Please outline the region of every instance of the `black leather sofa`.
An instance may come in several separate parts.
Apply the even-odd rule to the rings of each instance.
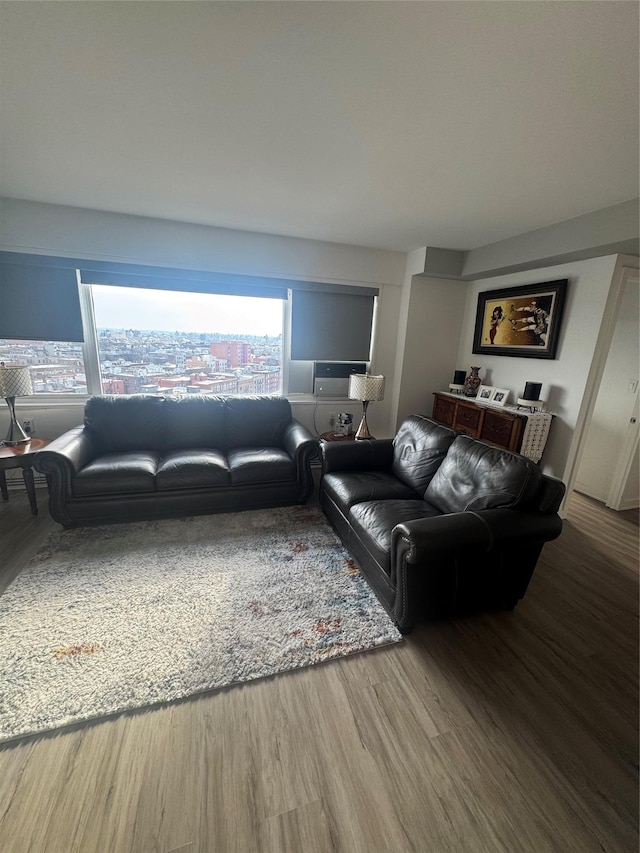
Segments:
[[[293,418],[288,400],[280,397],[223,397],[191,395],[179,399],[143,394],[91,397],[85,405],[84,424],[68,431],[34,456],[34,467],[46,475],[49,486],[49,505],[51,516],[65,527],[183,515],[251,509],[307,502],[313,488],[311,460],[317,453],[318,442],[306,428]]]
[[[343,443],[321,443],[322,471],[320,485],[320,500],[323,511],[401,631],[408,632],[418,621],[481,609],[511,609],[525,593],[544,543],[558,537],[563,525],[557,513],[565,491],[564,483],[544,475],[534,463],[519,454],[505,451],[456,432],[425,417],[414,415],[405,420],[394,439]]]

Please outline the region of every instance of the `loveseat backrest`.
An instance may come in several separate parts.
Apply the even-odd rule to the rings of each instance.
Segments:
[[[457,433],[450,429],[428,418],[418,415],[411,415],[401,424],[393,441],[393,455],[392,472],[397,478],[423,495],[425,491],[442,462]]]
[[[225,408],[226,397],[203,395],[188,395],[178,399],[165,398],[165,432],[164,451],[187,450],[198,448],[214,448],[222,450],[226,449]]]
[[[291,405],[285,397],[256,396],[227,397],[225,408],[226,449],[249,447],[282,447],[285,431],[292,418]]]
[[[504,507],[531,507],[539,496],[543,476],[534,462],[520,455],[491,446],[467,436],[458,436],[451,445],[443,461],[425,492],[425,499],[444,513],[448,513]]]
[[[98,452],[103,454],[116,452],[150,450],[163,451],[165,439],[164,397],[152,395],[138,394],[140,395],[107,395],[90,397],[85,404],[84,413],[84,425],[90,431]]]

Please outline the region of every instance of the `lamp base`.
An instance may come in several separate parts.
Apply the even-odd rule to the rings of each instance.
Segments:
[[[355,440],[373,440],[374,438],[369,431],[366,417],[368,404],[369,401],[363,401],[363,416],[355,436]]]
[[[8,432],[4,442],[4,446],[15,446],[22,443],[27,443],[31,440],[30,436],[27,436],[17,420],[15,412],[15,396],[5,398],[10,411],[10,420]]]

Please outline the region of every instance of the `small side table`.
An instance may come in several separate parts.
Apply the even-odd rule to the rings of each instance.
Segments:
[[[33,516],[38,514],[35,485],[32,467],[34,453],[49,445],[52,440],[43,438],[32,438],[30,441],[13,446],[0,446],[0,490],[4,501],[9,499],[5,470],[21,468]]]
[[[335,434],[333,431],[329,431],[320,435],[320,439],[325,441],[334,442],[347,441],[351,441],[355,440],[355,432],[348,435]]]

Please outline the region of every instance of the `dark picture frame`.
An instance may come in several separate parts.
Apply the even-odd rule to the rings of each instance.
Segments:
[[[478,301],[472,353],[480,354],[545,359],[555,359],[556,355],[566,295],[568,279],[553,281],[482,292],[478,295]]]

